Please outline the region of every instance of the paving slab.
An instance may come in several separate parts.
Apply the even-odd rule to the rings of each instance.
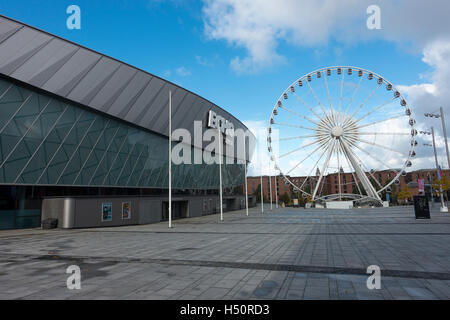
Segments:
[[[244,211],[226,212],[223,221],[219,221],[219,214],[173,221],[174,228],[168,229],[167,222],[122,227],[63,230],[9,230],[0,232],[0,299],[316,299],[450,299],[450,216],[433,208],[430,220],[416,220],[411,206],[345,210],[281,208],[260,212],[260,208],[251,208],[248,217]],[[66,289],[67,268],[72,265],[80,266],[82,287],[79,291]],[[369,290],[366,285],[367,269],[371,265],[379,266],[381,271],[381,289]]]

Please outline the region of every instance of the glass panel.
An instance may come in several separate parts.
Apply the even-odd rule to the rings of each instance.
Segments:
[[[15,224],[14,222],[15,220],[15,211],[13,210],[0,210],[0,230],[11,229],[13,229]]]
[[[0,98],[6,91],[9,87],[10,87],[11,83],[7,81],[0,78]]]
[[[67,163],[75,150],[77,145],[84,135],[93,121],[94,119],[94,115],[85,111],[67,136],[64,142],[55,155],[39,182],[39,183],[44,184],[56,184],[62,170],[66,167]]]

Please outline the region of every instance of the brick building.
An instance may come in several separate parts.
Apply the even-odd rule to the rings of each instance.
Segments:
[[[335,194],[339,193],[339,184],[341,189],[341,193],[350,193],[359,194],[358,186],[362,189],[359,180],[355,174],[349,173],[343,173],[341,170],[341,173],[335,172],[324,177],[319,188],[320,194]],[[432,181],[437,180],[437,174],[435,169],[422,169],[415,171],[409,172],[399,177],[399,182],[392,187],[392,191],[399,191],[408,188],[412,195],[418,195],[417,182],[418,179],[425,179],[425,189],[428,194],[430,191],[429,187]],[[286,193],[291,197],[293,193],[293,187],[290,183],[285,181],[284,176],[271,176],[272,190],[272,199],[275,200],[275,179],[277,182],[276,186],[278,197]],[[385,171],[366,172],[367,177],[377,186],[384,186],[396,176],[396,172],[392,170],[383,170]],[[320,172],[316,172],[317,176],[312,176],[305,182],[306,177],[300,176],[301,177],[287,176],[295,185],[300,187],[304,190],[313,192]],[[255,177],[247,177],[248,189],[248,194],[254,194],[258,188],[261,182],[261,176]],[[270,201],[269,180],[269,176],[262,176],[263,188],[263,193],[266,201]],[[444,175],[450,178],[450,170],[443,170]]]

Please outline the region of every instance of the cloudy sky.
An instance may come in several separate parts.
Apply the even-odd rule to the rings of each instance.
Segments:
[[[450,71],[450,2],[446,0],[339,0],[207,0],[199,1],[179,0],[87,1],[83,0],[59,1],[26,0],[18,1],[0,0],[0,13],[76,42],[124,61],[181,85],[201,95],[226,109],[253,128],[266,127],[273,107],[281,93],[294,81],[303,75],[318,68],[335,65],[350,65],[370,69],[388,79],[404,93],[414,112],[418,130],[428,130],[432,125],[436,128],[439,160],[446,167],[444,144],[439,120],[424,119],[423,112],[436,112],[442,104],[450,119],[450,95],[449,91]],[[421,145],[431,138],[424,136],[419,139],[418,156],[413,163],[413,168],[434,166],[431,149]],[[66,25],[66,8],[71,4],[80,5],[82,18],[81,30],[67,30]],[[367,9],[370,5],[378,5],[381,10],[381,30],[368,30],[366,23],[368,18]],[[256,164],[250,173],[259,174],[260,168]]]

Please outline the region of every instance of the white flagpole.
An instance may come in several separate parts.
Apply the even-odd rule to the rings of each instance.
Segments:
[[[263,213],[264,211],[263,204],[264,206],[263,201],[263,190],[262,169],[261,170],[261,174],[260,178],[261,180],[260,184],[261,188],[260,187],[261,191],[261,212]]]
[[[218,130],[219,136],[218,134],[219,152],[219,179],[220,187],[219,191],[220,199],[220,221],[223,221],[223,209],[222,190],[222,174],[221,170],[222,166],[222,142],[221,135],[220,126],[218,126]]]
[[[246,149],[246,138],[244,134],[244,167],[245,185],[245,194],[246,212],[247,217],[248,215],[248,195],[247,178],[247,166]]]
[[[278,208],[278,181],[277,183],[278,177],[277,172],[274,173],[276,173],[275,178],[275,194],[276,208]]]
[[[172,199],[172,189],[171,191],[172,185],[172,181],[171,177],[172,173],[172,165],[171,167],[172,159],[172,150],[171,145],[172,135],[171,110],[171,103],[172,105],[171,96],[171,91],[169,91],[169,208],[168,206],[169,214],[169,228],[172,228]]]
[[[273,210],[272,199],[272,189],[271,178],[272,178],[271,174],[271,170],[270,161],[269,163],[269,185],[270,201],[270,210]]]

